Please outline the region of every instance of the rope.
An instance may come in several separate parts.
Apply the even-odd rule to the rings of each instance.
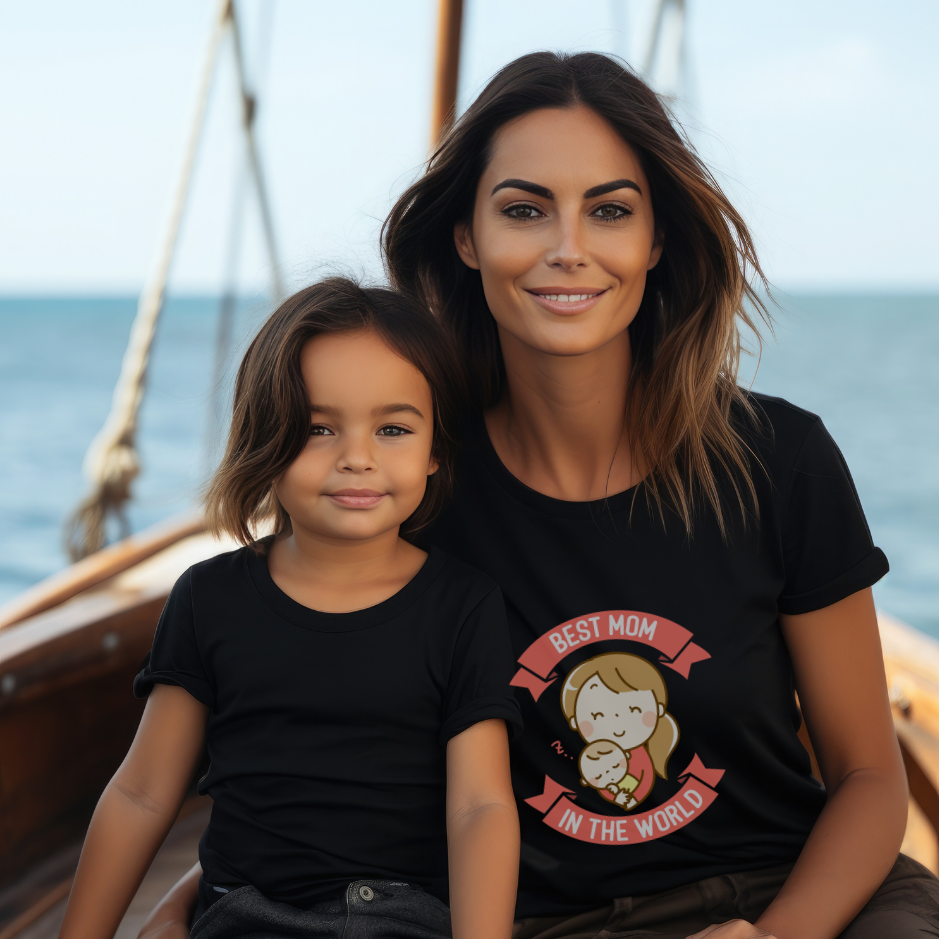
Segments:
[[[138,414],[143,397],[151,348],[164,301],[166,284],[176,244],[202,130],[220,43],[232,17],[232,0],[220,0],[204,65],[188,140],[172,206],[153,275],[141,295],[107,419],[87,451],[83,469],[91,490],[67,522],[65,534],[66,549],[73,562],[101,549],[106,541],[106,523],[109,516],[116,516],[125,534],[129,531],[123,508],[130,497],[131,485],[141,469],[136,440]]]

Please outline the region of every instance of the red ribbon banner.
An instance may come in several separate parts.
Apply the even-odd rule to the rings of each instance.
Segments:
[[[677,794],[667,801],[650,810],[634,814],[613,816],[582,811],[571,798],[572,792],[546,775],[544,794],[524,800],[539,812],[546,813],[543,822],[563,834],[581,841],[595,844],[618,845],[655,840],[687,825],[710,806],[719,794],[713,789],[724,774],[723,770],[706,768],[696,754],[690,764],[677,778],[685,782]]]
[[[575,648],[613,639],[626,639],[652,647],[661,654],[658,663],[675,671],[687,679],[692,664],[710,658],[710,654],[692,641],[692,632],[667,619],[636,611],[622,610],[608,610],[573,619],[544,634],[527,649],[518,660],[521,667],[510,683],[515,686],[528,688],[536,700],[557,678],[554,669],[569,652]]]

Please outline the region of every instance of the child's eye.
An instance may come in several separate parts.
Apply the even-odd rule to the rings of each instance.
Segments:
[[[523,220],[528,220],[543,216],[543,213],[535,207],[529,204],[517,204],[509,206],[502,210],[503,214],[511,218]]]
[[[310,436],[318,436],[333,435],[333,432],[327,427],[323,425],[312,425],[310,429]]]
[[[598,206],[591,214],[604,221],[614,221],[627,215],[633,214],[627,207],[614,203],[609,203]]]
[[[379,429],[378,434],[387,437],[399,437],[411,433],[408,429],[397,425],[387,425]]]

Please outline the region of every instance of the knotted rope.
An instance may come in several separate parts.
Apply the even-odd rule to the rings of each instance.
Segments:
[[[88,449],[83,468],[91,490],[67,522],[65,533],[66,549],[73,562],[105,546],[107,517],[116,516],[126,534],[128,528],[124,508],[130,497],[131,485],[141,469],[136,443],[136,433],[140,406],[143,399],[149,359],[157,324],[163,307],[166,284],[176,244],[202,130],[220,43],[232,17],[231,0],[220,0],[202,74],[189,136],[171,210],[153,275],[141,295],[107,419]]]

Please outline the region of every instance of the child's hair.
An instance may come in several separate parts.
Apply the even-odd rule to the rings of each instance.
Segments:
[[[581,688],[592,676],[597,676],[608,689],[616,693],[641,690],[653,692],[656,704],[667,708],[668,694],[664,680],[658,670],[644,658],[627,653],[605,653],[587,660],[572,670],[564,684],[561,697],[562,710],[569,722],[575,715],[576,698]],[[667,711],[658,720],[655,730],[645,744],[655,771],[661,778],[666,779],[667,762],[679,739],[678,725]]]
[[[578,761],[578,765],[581,775],[581,785],[597,788],[594,784],[588,781],[584,772],[583,764],[584,760],[589,759],[596,760],[601,757],[606,756],[618,750],[624,752],[621,747],[617,744],[608,740],[597,740],[587,745],[581,753]],[[627,773],[628,769],[624,767],[623,772],[624,777]]]
[[[205,493],[207,527],[215,534],[228,533],[247,545],[256,545],[258,524],[272,519],[275,536],[290,532],[290,519],[273,492],[275,483],[302,451],[309,437],[310,406],[300,365],[304,344],[318,336],[360,330],[372,330],[395,352],[421,372],[429,384],[433,402],[433,455],[440,467],[428,479],[426,491],[417,509],[401,526],[402,535],[412,534],[430,523],[443,506],[451,491],[455,442],[451,435],[462,392],[460,369],[448,335],[425,307],[388,289],[361,286],[347,278],[333,277],[297,292],[282,303],[261,328],[242,359],[235,386],[232,421],[225,454]]]

